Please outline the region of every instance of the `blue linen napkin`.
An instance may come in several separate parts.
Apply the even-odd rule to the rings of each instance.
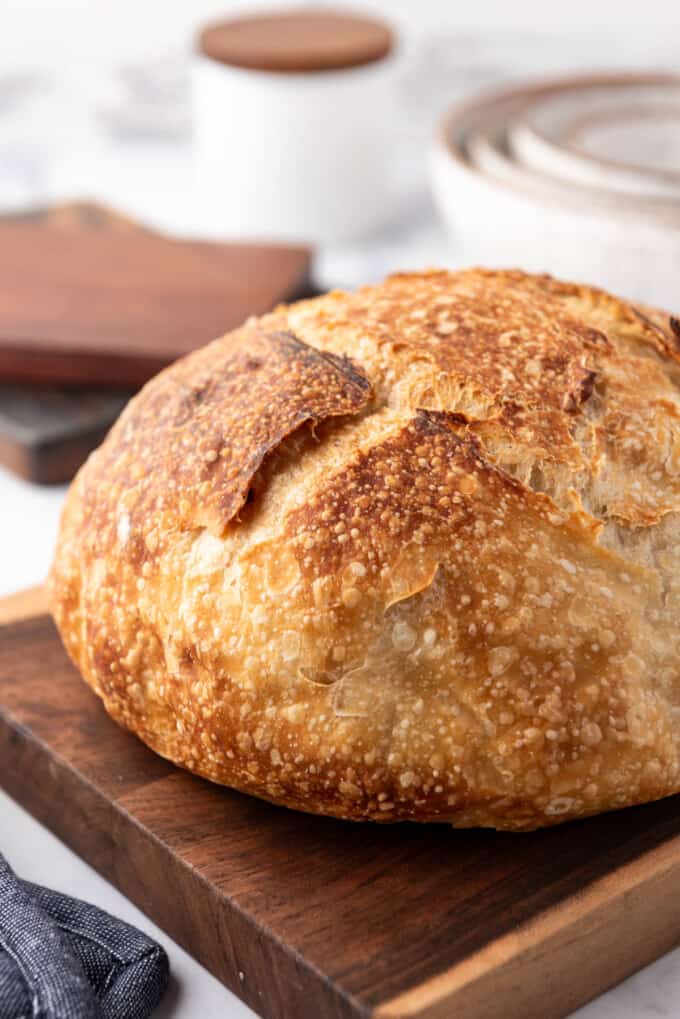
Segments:
[[[169,971],[167,954],[159,945],[132,926],[89,904],[52,890],[20,880],[0,854],[0,1019],[147,1019],[160,1001],[167,987]]]

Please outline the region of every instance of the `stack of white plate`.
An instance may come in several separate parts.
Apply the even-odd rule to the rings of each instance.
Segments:
[[[442,122],[433,147],[431,165],[432,185],[440,210],[461,243],[466,260],[493,265],[511,265],[597,283],[631,297],[675,308],[680,307],[680,76],[653,74],[605,74],[562,78],[499,89],[451,109]]]

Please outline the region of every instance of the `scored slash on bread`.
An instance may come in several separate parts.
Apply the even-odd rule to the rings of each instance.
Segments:
[[[401,274],[353,294],[335,293],[275,310],[172,365],[145,387],[77,477],[67,501],[51,581],[52,608],[67,649],[112,715],[164,756],[208,778],[286,805],[352,819],[420,820],[524,830],[664,796],[680,790],[676,717],[680,699],[680,645],[677,638],[680,481],[680,351],[670,318],[583,286],[515,272],[472,271]]]

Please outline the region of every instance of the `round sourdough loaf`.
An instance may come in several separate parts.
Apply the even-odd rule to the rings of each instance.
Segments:
[[[521,273],[472,270],[399,275],[354,294],[337,293],[279,308],[174,364],[146,385],[78,475],[67,499],[51,581],[52,608],[67,650],[112,716],[160,754],[202,776],[287,806],[352,819],[441,821],[524,830],[664,796],[680,790],[680,324],[666,315],[627,304],[598,290]]]

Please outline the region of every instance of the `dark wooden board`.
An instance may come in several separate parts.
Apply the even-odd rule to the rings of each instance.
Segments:
[[[105,393],[92,389],[23,385],[0,383],[0,463],[25,480],[43,484],[63,483],[70,480],[92,449],[99,444],[131,395],[131,391],[114,391]],[[88,201],[33,208],[0,216],[0,224],[40,224],[54,230],[70,231],[77,229],[112,232],[141,231],[143,227],[126,217],[103,206]]]
[[[43,382],[126,387],[140,385],[173,360],[241,324],[250,315],[261,314],[305,288],[309,267],[309,251],[270,245],[224,244],[170,239],[143,231],[53,230],[48,224],[0,224],[0,378],[6,381]]]
[[[0,462],[20,477],[42,484],[53,484],[69,481],[92,450],[101,442],[131,396],[127,391],[86,391],[81,393],[52,387],[41,389],[0,384]]]
[[[216,787],[171,766],[113,723],[68,662],[49,618],[37,615],[0,627],[0,783],[263,1016],[279,1019],[387,1019],[464,1017],[468,1019],[548,1019],[562,1015],[674,945],[680,936],[680,803],[674,799],[538,833],[519,835],[453,830],[445,826],[351,824],[298,814]],[[12,603],[17,617],[31,610],[26,597]]]
[[[3,354],[3,337],[0,331],[0,377],[10,375],[22,379],[21,383],[0,383],[0,463],[27,480],[45,484],[68,481],[95,446],[99,444],[134,390],[127,389],[102,392],[101,382],[109,389],[122,365],[110,365],[118,356],[116,350],[102,353],[98,339],[93,332],[94,347],[101,352],[94,359],[87,354],[87,335],[80,335],[84,346],[71,358],[63,348],[50,352],[48,346],[50,316],[55,314],[56,305],[50,303],[50,289],[59,285],[59,279],[45,282],[42,250],[39,259],[24,268],[24,332],[18,348],[6,347]],[[0,217],[0,329],[14,299],[7,272],[3,275],[3,267],[15,254],[6,244],[18,228],[31,227],[25,235],[32,250],[36,237],[57,237],[57,246],[68,254],[71,236],[123,236],[130,245],[133,237],[153,237],[152,232],[122,214],[94,203],[79,202],[33,209]],[[307,278],[309,255],[300,249],[278,249],[281,274],[277,285],[272,249],[266,249],[265,262],[272,271],[260,293],[251,295],[254,304],[243,311],[243,315],[267,309],[266,303],[312,293]],[[165,362],[140,351],[140,359],[127,362],[136,384]],[[85,292],[64,315],[59,327],[68,332],[74,325],[81,329],[82,300],[91,299]],[[46,381],[55,375],[71,382],[92,376],[98,388],[53,386]],[[34,336],[35,310],[40,302],[44,331]],[[239,290],[230,271],[229,294]],[[156,242],[169,245],[174,252],[177,242],[155,238]],[[240,305],[231,311],[231,320],[241,314]],[[252,300],[246,287],[241,303]],[[230,247],[230,259],[242,248]],[[140,315],[140,324],[146,325],[146,312]],[[40,381],[39,385],[28,384],[35,375]],[[226,324],[216,329],[216,334],[226,329]],[[197,299],[202,301],[201,283]],[[3,237],[6,246],[3,264]]]

